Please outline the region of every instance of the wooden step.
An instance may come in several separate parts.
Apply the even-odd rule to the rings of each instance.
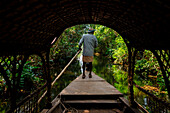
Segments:
[[[101,94],[99,95],[95,94],[97,95],[61,95],[57,97],[61,98],[61,100],[105,100],[103,99],[110,100],[108,99],[113,100],[120,99],[118,98],[124,96],[122,95],[114,95],[110,94],[106,95],[102,94],[104,95]]]
[[[121,102],[120,102],[116,100],[65,100],[67,101],[63,101],[64,105],[69,108],[69,107],[79,109],[88,109],[86,108],[91,109],[106,109],[119,108],[121,106]]]
[[[78,113],[123,113],[121,110],[117,109],[88,109],[90,110],[85,109],[85,111],[83,108],[82,110],[78,110]],[[69,113],[71,113],[70,111]]]
[[[62,102],[67,104],[74,103],[80,103],[78,104],[85,103],[95,103],[93,104],[98,103],[102,103],[100,104],[105,103],[112,103],[110,104],[115,103],[117,104],[120,103],[119,101],[115,100],[67,100]]]

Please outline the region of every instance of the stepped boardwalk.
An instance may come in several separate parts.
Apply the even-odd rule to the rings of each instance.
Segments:
[[[57,113],[61,112],[66,111],[66,113],[78,112],[79,113],[118,113],[129,112],[129,111],[133,113],[134,112],[139,112],[132,109],[130,108],[127,101],[123,98],[123,94],[118,91],[118,90],[103,79],[94,73],[92,73],[92,78],[87,77],[88,73],[85,74],[87,74],[85,79],[82,79],[82,74],[73,81],[64,89],[61,92],[52,102],[53,106],[48,112]]]

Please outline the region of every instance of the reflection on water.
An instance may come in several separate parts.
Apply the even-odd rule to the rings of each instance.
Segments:
[[[145,96],[144,101],[144,106],[146,110],[147,102],[147,98]]]

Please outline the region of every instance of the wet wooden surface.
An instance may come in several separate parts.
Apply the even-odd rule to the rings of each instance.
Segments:
[[[105,80],[93,73],[92,74],[92,78],[90,78],[87,76],[88,74],[87,72],[85,80],[84,78],[83,80],[81,75],[78,77],[65,88],[60,94],[61,95],[112,95],[123,96],[123,94],[121,93],[114,87],[105,81]]]

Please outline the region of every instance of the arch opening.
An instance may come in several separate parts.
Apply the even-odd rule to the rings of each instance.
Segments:
[[[152,53],[153,52],[151,52],[147,50],[143,51],[139,51],[137,54],[137,65],[135,67],[135,72],[141,75],[136,75],[134,76],[137,77],[137,82],[138,80],[140,81],[144,81],[144,79],[146,79],[147,76],[148,79],[148,75],[150,79],[151,78],[154,76],[149,76],[150,73],[151,75],[155,73],[150,72],[148,73],[144,72],[148,69],[148,72],[149,71],[153,71],[157,70],[158,71],[156,68],[152,70],[151,70],[148,68],[158,67],[159,67],[159,65],[157,61],[156,63],[155,61],[156,59]],[[143,62],[152,62],[153,61],[155,62],[155,65],[155,66],[151,65],[146,65],[148,64]],[[142,68],[147,67],[147,68],[146,70],[142,70],[140,66],[141,66],[140,62],[141,64],[141,62],[145,63],[143,65],[142,63]],[[71,33],[76,34],[77,30],[76,29],[72,29]],[[80,39],[83,33],[82,32],[80,36],[79,34],[79,39]],[[139,84],[146,84],[148,83],[140,83],[136,82]],[[141,80],[139,80],[139,76],[141,77]],[[100,49],[102,48],[103,50],[106,49],[101,47]],[[119,39],[119,40],[123,41],[123,39]],[[143,78],[140,76],[146,76]],[[166,83],[163,83],[165,82],[161,83],[162,85]],[[76,37],[71,37],[74,38],[78,38]],[[79,41],[78,39],[77,43],[78,45],[78,41]],[[163,89],[162,92],[163,93],[164,93]],[[90,26],[92,27],[96,26],[94,25],[95,26]],[[151,57],[146,56],[148,55]],[[128,56],[127,54],[126,58]],[[146,85],[145,89],[147,87]],[[98,25],[101,26],[103,25]],[[110,29],[112,28],[107,28]],[[115,35],[114,32],[113,34]],[[144,58],[147,57],[146,59]],[[127,58],[126,61],[127,63]],[[155,60],[151,60],[152,59],[153,59]],[[159,75],[161,74],[160,72]],[[119,56],[118,58],[120,58]],[[138,70],[137,68],[138,66]],[[152,88],[154,88],[153,86]],[[165,88],[164,90],[166,90]],[[148,81],[145,81],[146,82]]]

